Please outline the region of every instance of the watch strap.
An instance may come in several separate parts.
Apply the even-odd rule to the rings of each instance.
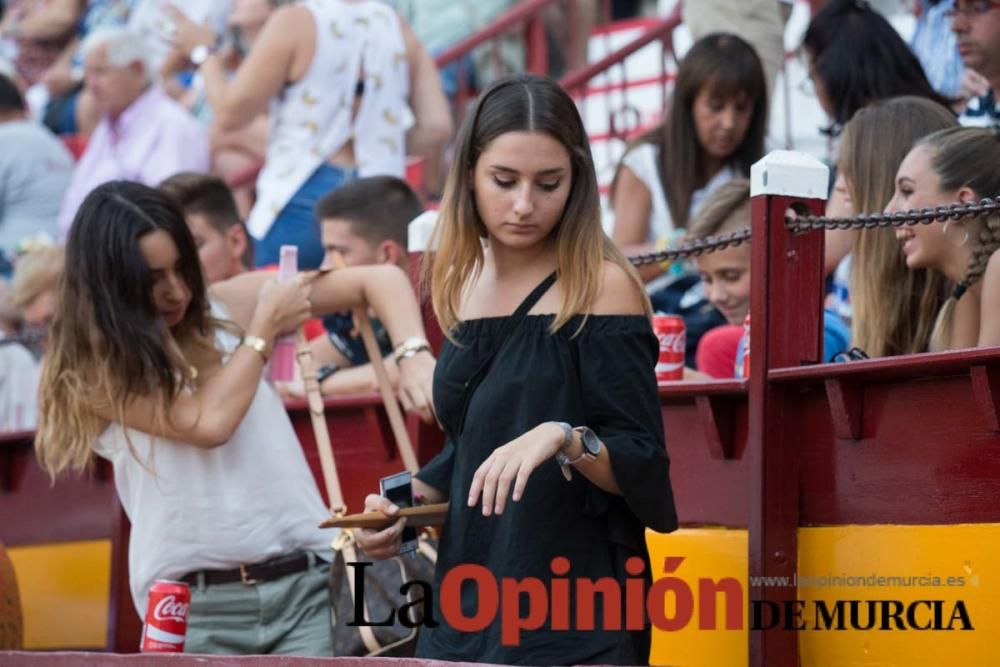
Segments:
[[[269,359],[267,351],[267,343],[263,338],[252,335],[246,335],[239,341],[239,346],[246,346],[251,348],[258,352],[266,364]]]
[[[555,455],[556,462],[559,464],[561,471],[567,481],[572,480],[572,474],[569,466],[571,462],[564,452],[572,443],[573,435],[573,430],[569,423],[563,422],[552,422],[562,430],[563,436],[563,440]]]
[[[423,351],[431,351],[431,347],[426,339],[419,337],[412,337],[405,340],[393,350],[393,356],[394,360],[397,364],[403,359],[410,358]]]

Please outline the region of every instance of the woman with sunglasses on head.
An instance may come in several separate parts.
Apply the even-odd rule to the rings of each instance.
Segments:
[[[650,307],[637,273],[601,230],[598,188],[585,128],[572,98],[551,79],[521,74],[500,80],[484,91],[460,132],[432,245],[436,250],[429,272],[435,313],[448,337],[435,376],[436,409],[448,437],[445,450],[421,471],[414,487],[431,501],[450,499],[437,562],[435,600],[441,602],[441,578],[457,565],[480,565],[497,578],[552,580],[554,567],[570,579],[612,579],[622,591],[628,578],[651,580],[644,530],[670,531],[677,527],[654,370],[659,348],[649,320]],[[594,619],[573,617],[564,628],[548,614],[536,629],[521,631],[517,647],[505,642],[499,615],[479,632],[461,632],[436,613],[440,626],[423,628],[416,654],[425,658],[510,664],[647,664],[651,633],[604,627],[602,603],[597,602]],[[382,558],[396,554],[404,520],[381,532],[361,531],[358,541],[367,554]],[[482,608],[483,598],[471,585],[450,600],[469,618]],[[386,499],[372,495],[366,501],[367,508],[394,512]],[[596,622],[596,630],[584,630],[587,620]]]
[[[902,251],[909,269],[931,268],[942,272],[952,283],[950,296],[938,312],[931,343],[931,350],[943,350],[1000,345],[1000,252],[1000,215],[994,214],[898,228],[896,235],[903,244]],[[895,192],[885,212],[894,212],[960,203],[967,204],[1000,195],[1000,172],[994,166],[1000,163],[1000,137],[994,131],[976,128],[955,128],[937,132],[919,141],[902,162],[897,173]]]
[[[162,192],[136,183],[117,181],[97,187],[84,201],[71,228],[42,375],[36,448],[40,464],[52,475],[84,468],[95,454],[112,462],[117,494],[131,522],[129,549],[130,587],[137,612],[144,614],[148,591],[156,579],[183,580],[193,587],[185,648],[188,652],[332,654],[328,588],[329,536],[316,528],[327,514],[281,399],[261,375],[277,335],[292,331],[310,316],[371,304],[397,343],[423,334],[422,318],[407,276],[396,267],[364,267],[277,283],[269,272],[245,274],[205,289],[195,244],[180,208]],[[430,379],[434,361],[426,351],[401,361],[404,403],[430,420]]]

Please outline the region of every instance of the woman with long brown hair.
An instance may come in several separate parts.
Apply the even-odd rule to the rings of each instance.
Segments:
[[[450,569],[461,564],[478,564],[500,577],[552,579],[551,563],[558,555],[568,560],[570,578],[613,579],[624,588],[627,562],[645,564],[644,576],[650,576],[643,530],[671,531],[677,526],[654,372],[659,347],[649,321],[650,307],[638,275],[601,229],[596,177],[585,130],[573,100],[551,79],[523,74],[501,80],[485,90],[460,132],[432,247],[436,248],[430,273],[434,309],[447,337],[435,375],[436,410],[448,436],[446,449],[420,472],[415,488],[430,500],[451,499],[442,533],[435,586]],[[478,633],[460,632],[437,615],[440,626],[423,628],[417,655],[428,658],[513,664],[643,664],[648,661],[649,631],[604,628],[597,609],[597,632],[583,628],[589,618],[576,618],[563,630],[550,618],[533,631],[522,631],[518,647],[503,641],[499,617]],[[387,557],[397,553],[402,522],[379,533],[363,532],[358,541],[370,556]],[[459,604],[468,616],[483,602],[472,586],[461,593]],[[392,512],[387,500],[369,495],[367,507]]]
[[[751,46],[735,35],[719,33],[704,37],[693,45],[680,63],[670,106],[662,123],[636,141],[626,153],[612,183],[611,196],[615,217],[613,239],[626,252],[647,251],[666,242],[674,230],[683,230],[706,196],[721,184],[737,177],[749,177],[751,165],[763,156],[766,131],[768,100],[764,74],[759,57]],[[661,272],[654,266],[643,269],[643,276],[648,282]]]
[[[908,270],[892,229],[869,229],[850,232],[852,249],[849,276],[852,345],[862,348],[872,358],[923,352],[928,348],[934,321],[933,315],[944,301],[946,277],[933,269]],[[845,181],[854,214],[869,214],[881,212],[893,195],[896,171],[913,144],[926,135],[959,125],[948,109],[928,99],[904,95],[860,109],[844,128],[840,150],[839,167]]]
[[[119,498],[132,523],[129,551],[130,586],[137,612],[144,613],[149,588],[156,579],[185,580],[193,593],[185,648],[191,652],[332,654],[327,579],[329,536],[316,529],[326,512],[282,402],[261,375],[276,336],[292,330],[310,316],[371,304],[395,341],[412,347],[423,335],[421,315],[406,275],[395,267],[365,267],[278,283],[267,273],[244,274],[206,290],[194,241],[179,207],[162,192],[136,183],[118,181],[99,186],[84,200],[71,229],[43,371],[36,448],[41,465],[54,476],[69,469],[82,469],[95,453],[111,462]],[[430,380],[433,358],[424,349],[401,361],[404,402],[430,419]]]

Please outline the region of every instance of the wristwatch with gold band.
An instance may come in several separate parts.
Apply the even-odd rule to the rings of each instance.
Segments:
[[[421,352],[431,350],[430,344],[424,338],[418,337],[412,337],[405,340],[393,350],[393,359],[397,364],[403,359],[412,357]]]
[[[267,363],[269,359],[268,348],[267,342],[262,338],[252,335],[245,335],[240,341],[239,346],[247,346],[257,351],[261,356],[264,362]]]

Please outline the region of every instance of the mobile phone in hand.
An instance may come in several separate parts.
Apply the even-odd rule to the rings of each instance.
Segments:
[[[380,494],[397,506],[401,508],[414,506],[412,486],[412,476],[410,472],[403,472],[380,479]],[[416,528],[407,526],[403,530],[399,552],[401,554],[415,551],[417,547],[417,533]]]

